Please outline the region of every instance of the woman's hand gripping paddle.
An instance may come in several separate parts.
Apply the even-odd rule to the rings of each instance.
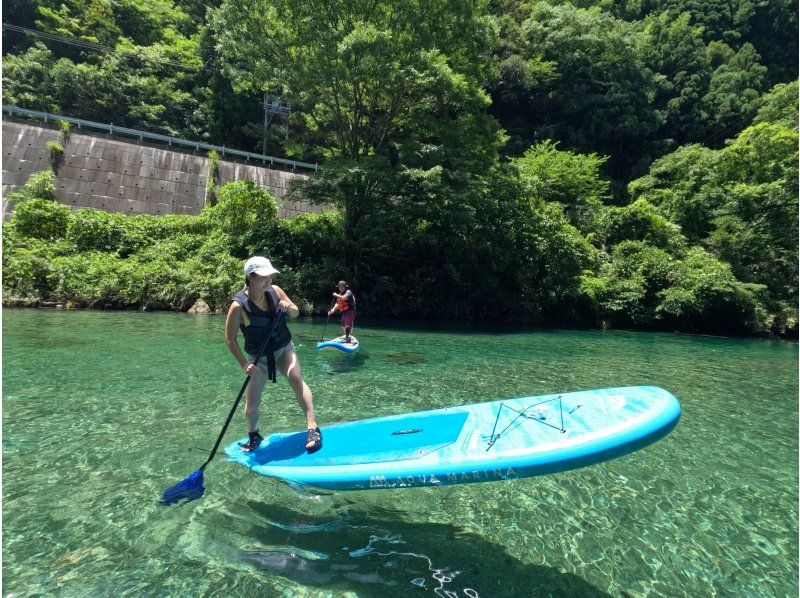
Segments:
[[[228,415],[225,423],[208,458],[200,468],[177,484],[166,490],[162,496],[161,505],[166,506],[184,500],[188,501],[200,498],[203,494],[205,489],[203,485],[203,470],[213,459],[251,378],[248,374]],[[265,339],[252,364],[256,365],[269,346],[274,333],[286,314],[281,310],[277,310],[273,327]],[[269,377],[275,382],[274,370]],[[269,359],[268,363],[274,368],[274,361]]]

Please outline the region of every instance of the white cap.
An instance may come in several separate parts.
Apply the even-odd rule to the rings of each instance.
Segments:
[[[244,272],[246,276],[252,273],[254,273],[260,276],[269,276],[280,272],[273,267],[269,259],[259,256],[254,256],[247,260],[244,266]]]

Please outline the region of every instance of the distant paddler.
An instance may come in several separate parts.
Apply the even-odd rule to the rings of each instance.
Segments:
[[[341,319],[341,324],[343,331],[343,338],[342,342],[348,344],[352,342],[351,335],[356,309],[356,300],[346,281],[341,279],[338,283],[338,294],[335,290],[332,294],[335,299],[335,303],[332,308],[328,312],[328,316],[332,315],[338,311],[342,314]]]

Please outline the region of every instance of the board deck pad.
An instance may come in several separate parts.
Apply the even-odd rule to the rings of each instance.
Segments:
[[[228,445],[225,450],[232,460],[247,466],[255,472],[291,483],[331,489],[348,490],[440,485],[512,479],[553,473],[590,465],[626,454],[655,442],[674,428],[680,416],[680,404],[670,393],[660,388],[643,386],[592,390],[552,395],[517,398],[337,424],[322,427],[323,448],[312,455],[305,452],[305,432],[269,435],[254,453],[242,453],[239,442]]]
[[[467,412],[452,411],[448,413],[440,413],[403,418],[399,421],[385,420],[365,421],[355,436],[346,426],[330,427],[323,430],[323,447],[330,445],[330,450],[322,450],[312,454],[306,454],[306,433],[299,433],[270,440],[253,454],[253,461],[259,465],[286,466],[313,466],[348,465],[417,459],[430,452],[441,449],[456,440],[468,416]]]

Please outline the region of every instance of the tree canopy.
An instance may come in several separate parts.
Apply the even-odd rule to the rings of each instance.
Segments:
[[[312,0],[300,3],[284,0],[11,1],[4,4],[4,103],[322,163],[319,172],[290,191],[336,210],[279,221],[274,200],[250,180],[218,188],[219,203],[195,217],[133,218],[59,206],[50,173],[38,173],[11,197],[15,216],[4,225],[4,295],[10,302],[62,301],[77,305],[152,306],[182,310],[197,296],[221,308],[238,282],[235,264],[253,252],[269,253],[307,312],[326,308],[326,280],[352,279],[366,314],[406,317],[509,320],[546,324],[608,325],[737,333],[797,334],[798,259],[797,5],[787,0],[756,4],[747,0],[556,0],[529,2],[518,0]],[[264,126],[265,94],[292,107],[286,119]]]

